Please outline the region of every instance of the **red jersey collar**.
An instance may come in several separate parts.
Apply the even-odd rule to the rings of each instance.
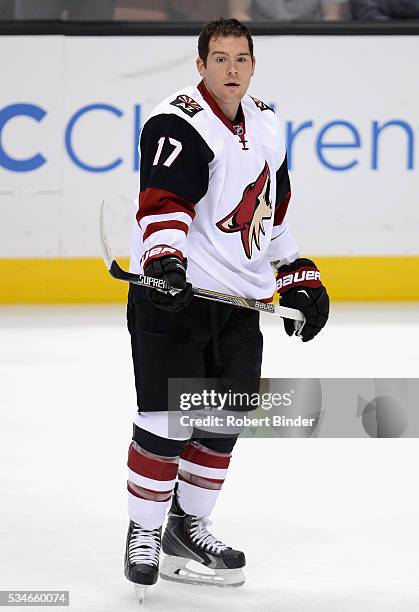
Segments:
[[[235,126],[240,126],[244,129],[240,137],[244,137],[245,131],[245,119],[241,103],[239,106],[237,115],[238,121],[232,122],[223,112],[213,97],[209,92],[205,85],[202,79],[197,88],[214,113],[234,135],[239,135],[236,131]]]

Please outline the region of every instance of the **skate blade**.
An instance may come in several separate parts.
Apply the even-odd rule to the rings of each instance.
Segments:
[[[237,587],[245,584],[245,577],[242,569],[212,569],[187,558],[165,555],[160,570],[160,577],[165,580],[194,585],[204,585],[222,587]]]
[[[134,585],[136,595],[139,605],[141,605],[144,601],[146,593],[148,587],[143,585],[135,584],[137,585]]]

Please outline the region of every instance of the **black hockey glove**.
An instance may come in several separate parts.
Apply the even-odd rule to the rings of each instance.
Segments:
[[[320,273],[312,260],[300,258],[292,263],[278,268],[277,287],[280,297],[280,305],[300,310],[306,318],[306,322],[300,334],[304,343],[313,339],[326,324],[329,314],[329,298],[327,292],[320,279]],[[284,325],[286,333],[291,337],[297,329],[294,320],[284,318]]]
[[[193,298],[192,285],[186,282],[186,269],[187,263],[185,258],[180,259],[181,255],[179,251],[176,251],[179,256],[173,255],[166,255],[158,258],[154,256],[150,258],[144,267],[145,274],[152,277],[166,280],[174,289],[181,289],[181,291],[173,295],[169,293],[163,293],[155,289],[146,288],[147,296],[154,305],[159,308],[167,311],[176,312],[184,308],[190,304]]]

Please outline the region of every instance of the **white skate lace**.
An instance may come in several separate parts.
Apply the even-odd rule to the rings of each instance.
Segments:
[[[134,525],[129,545],[128,554],[130,563],[135,564],[142,564],[157,565],[159,558],[161,542],[160,541],[160,530],[147,530],[143,529],[138,525]]]
[[[225,544],[208,532],[207,527],[211,525],[211,521],[207,518],[203,518],[199,519],[195,518],[191,522],[191,527],[190,534],[194,543],[205,548],[210,552],[219,553],[223,550],[228,548]]]

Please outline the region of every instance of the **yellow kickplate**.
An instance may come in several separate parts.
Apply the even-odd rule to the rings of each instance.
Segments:
[[[100,303],[125,302],[128,284],[112,279],[101,258],[62,259],[0,259],[0,303],[6,304]],[[377,301],[419,301],[419,256],[405,257],[313,257],[321,272],[323,282],[327,287],[332,300]],[[119,262],[124,269],[128,269],[128,259],[122,257]]]

